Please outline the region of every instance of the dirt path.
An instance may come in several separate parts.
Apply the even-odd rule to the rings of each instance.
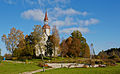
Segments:
[[[18,73],[21,74],[31,74],[43,71],[43,69],[39,69],[34,71],[28,72]],[[44,69],[46,70],[55,69],[53,68],[47,68],[49,69]]]

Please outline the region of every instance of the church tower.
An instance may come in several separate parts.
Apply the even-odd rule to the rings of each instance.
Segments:
[[[45,55],[46,51],[47,48],[45,47],[46,43],[46,40],[47,42],[49,35],[50,37],[50,26],[48,24],[48,20],[47,11],[46,11],[44,20],[44,24],[42,28],[43,33],[44,37],[42,39],[40,43],[43,43],[43,46],[41,47],[43,52],[41,54],[39,47],[38,43],[35,47],[36,47],[36,56],[40,56],[38,55],[42,54]]]
[[[44,26],[42,28],[44,33],[48,36],[50,35],[50,26],[48,24],[48,19],[47,12],[46,10],[44,21]]]

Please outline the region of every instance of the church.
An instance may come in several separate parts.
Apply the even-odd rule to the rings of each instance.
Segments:
[[[40,43],[42,44],[41,49],[42,47],[42,53],[40,50],[38,44],[35,46],[36,50],[35,49],[35,53],[37,57],[41,55],[39,54],[44,54],[42,55],[47,56],[45,55],[47,48],[45,46],[49,36],[50,36],[50,26],[48,24],[48,20],[47,11],[46,11],[44,20],[44,24],[42,28],[43,33],[44,37],[42,39]],[[56,51],[56,53],[57,53],[57,52]]]

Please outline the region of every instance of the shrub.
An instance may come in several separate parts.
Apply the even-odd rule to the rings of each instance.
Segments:
[[[25,63],[28,64],[28,60],[26,59]]]
[[[12,55],[10,54],[6,54],[3,56],[7,59],[5,60],[11,60],[12,59]]]
[[[104,61],[100,60],[102,61],[95,61],[95,64],[104,64]]]
[[[89,68],[89,66],[88,65],[84,65],[83,68]]]
[[[32,58],[32,56],[24,56],[17,58],[22,61],[26,61],[26,59],[27,59],[31,60]]]
[[[27,57],[25,56],[21,57],[19,57],[19,60],[24,61],[26,61]]]
[[[45,66],[43,67],[53,68],[50,66],[47,65],[49,64],[45,64],[41,62],[37,65],[40,67],[41,67]]]
[[[96,59],[100,59],[100,56],[95,56]]]
[[[90,62],[93,67],[95,65],[95,61],[92,61]]]
[[[103,60],[107,66],[111,66],[116,64],[116,61],[115,61],[111,59],[105,59]]]
[[[19,58],[15,57],[12,57],[12,60],[17,60]]]
[[[86,60],[82,62],[85,64],[89,64],[90,65],[91,64],[91,60]]]
[[[43,67],[44,65],[45,64],[41,62],[37,65],[40,67]]]
[[[119,58],[119,56],[115,55],[114,55],[107,58],[112,59]]]
[[[114,58],[114,61],[116,61],[116,63],[120,63],[120,58]]]

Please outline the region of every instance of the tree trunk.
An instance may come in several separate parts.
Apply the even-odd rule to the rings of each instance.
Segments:
[[[55,44],[54,46],[54,60],[55,58]]]
[[[45,63],[43,57],[43,53],[42,55],[41,58],[42,56],[43,66],[43,72],[45,72],[45,66],[44,68]]]

